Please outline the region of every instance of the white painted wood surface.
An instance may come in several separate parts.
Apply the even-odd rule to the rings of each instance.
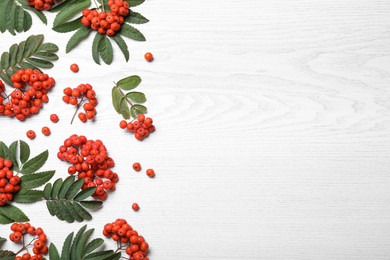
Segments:
[[[29,32],[13,37],[8,34],[0,35],[1,51],[35,33],[44,32],[47,40],[59,43],[60,59],[49,73],[55,77],[58,83],[50,96],[51,100],[40,114],[24,123],[0,117],[0,139],[9,143],[17,139],[25,139],[25,132],[30,129],[38,130],[48,124],[53,131],[50,138],[39,135],[31,144],[35,153],[49,147],[51,159],[44,169],[57,169],[56,177],[65,177],[67,165],[55,158],[58,147],[65,138],[74,133],[102,139],[117,163],[116,170],[120,176],[118,187],[88,225],[100,231],[105,223],[120,217],[126,218],[151,244],[151,259],[164,260],[221,259],[390,259],[390,2],[386,0],[370,1],[249,0],[242,2],[229,0],[201,1],[149,1],[137,9],[152,21],[148,25],[137,26],[149,39],[145,44],[128,41],[132,60],[126,64],[117,49],[113,66],[98,66],[90,59],[91,39],[69,54],[64,54],[64,47],[71,34],[58,34],[36,21]],[[158,131],[141,144],[117,127],[120,117],[115,114],[110,102],[111,82],[132,74],[138,74],[144,79],[139,91],[146,92],[150,114],[155,120]],[[90,82],[98,91],[99,105],[96,123],[68,125],[74,110],[61,102],[62,88]],[[43,202],[23,207],[34,225],[42,225],[51,241],[60,244],[68,233],[81,227],[81,223],[70,225],[51,218]],[[131,164],[136,161],[155,169],[157,177],[153,180],[131,170]],[[142,59],[146,51],[152,51],[156,60],[149,64]],[[57,125],[50,123],[49,115],[55,111],[62,119]],[[80,65],[80,72],[74,75],[68,68],[74,61]],[[140,204],[141,212],[135,213],[130,209],[134,200]],[[8,234],[8,227],[0,226],[0,235]]]

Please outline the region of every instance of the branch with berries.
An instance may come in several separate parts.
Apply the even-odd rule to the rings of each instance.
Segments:
[[[116,43],[124,56],[127,62],[130,56],[127,44],[123,38],[124,37],[137,41],[144,41],[146,40],[143,34],[130,24],[144,24],[150,21],[139,13],[133,11],[129,8],[142,4],[145,0],[100,0],[100,4],[95,0],[93,6],[90,0],[67,0],[52,9],[53,12],[58,12],[54,21],[53,30],[57,32],[64,33],[76,31],[72,36],[68,42],[66,48],[67,53],[74,49],[79,43],[87,38],[92,32],[96,32],[92,44],[92,58],[98,65],[102,59],[105,64],[111,64],[113,60],[113,52],[112,41]]]

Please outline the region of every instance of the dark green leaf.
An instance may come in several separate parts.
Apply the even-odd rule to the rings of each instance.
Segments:
[[[66,53],[68,53],[75,47],[83,40],[87,38],[91,31],[90,29],[84,26],[83,26],[75,32],[68,42],[66,48]]]
[[[95,193],[96,189],[96,187],[91,187],[87,188],[78,193],[74,199],[74,200],[79,201],[81,201],[89,197],[93,194]]]
[[[43,12],[36,9],[27,5],[24,5],[23,8],[33,12],[36,16],[37,15],[40,20],[45,24],[47,24],[47,19]],[[31,20],[31,15],[30,18]]]
[[[31,15],[27,12],[25,12],[24,15],[24,19],[23,23],[24,31],[28,31],[31,28],[32,24],[32,19]]]
[[[9,54],[8,52],[4,52],[1,56],[1,64],[3,68],[8,68],[9,66]]]
[[[117,86],[118,86],[124,90],[130,90],[136,88],[141,82],[142,81],[140,77],[136,75],[133,75],[120,80],[119,82],[118,80]]]
[[[51,183],[47,183],[44,188],[43,195],[46,200],[49,200],[51,197],[52,185]]]
[[[30,149],[28,144],[24,141],[20,140],[20,160],[23,165],[29,158],[30,154]]]
[[[124,0],[128,2],[130,7],[134,7],[142,4],[142,2],[143,4],[145,0]]]
[[[15,65],[16,64],[16,60],[18,48],[18,45],[17,44],[13,44],[10,48],[9,51],[10,59],[9,66],[11,67]]]
[[[59,199],[65,199],[66,197],[66,195],[69,190],[69,189],[74,182],[75,181],[75,177],[73,176],[68,176],[63,183],[58,196]]]
[[[38,190],[22,190],[22,189],[15,195],[14,196],[13,201],[19,203],[32,203],[41,200],[43,196],[43,192]]]
[[[113,59],[113,52],[112,45],[110,41],[107,37],[103,37],[99,45],[99,53],[103,61],[108,65],[112,63]]]
[[[9,224],[14,222],[13,220],[0,213],[0,224]]]
[[[72,231],[67,237],[63,245],[62,249],[61,260],[69,260],[70,258],[71,247],[74,233]]]
[[[1,140],[0,143],[0,157],[5,159],[9,159],[10,158],[9,155],[10,153],[8,148]]]
[[[34,58],[27,58],[26,61],[37,67],[46,68],[52,68],[54,66],[52,62],[46,60]]]
[[[126,100],[127,99],[122,99],[120,103],[120,109],[119,113],[123,116],[124,119],[130,119],[130,112],[128,104]]]
[[[136,104],[131,107],[131,111],[136,115],[142,114],[146,114],[147,112],[147,108],[145,106]]]
[[[88,0],[80,0],[78,1],[73,3],[71,7],[60,10],[60,11],[57,15],[54,20],[53,26],[56,27],[64,22],[68,20],[77,14],[81,13],[85,8],[89,7],[90,3],[90,1]]]
[[[14,252],[6,250],[0,250],[0,259],[3,260],[14,260],[16,255]]]
[[[82,258],[84,251],[85,248],[87,244],[87,242],[91,236],[94,230],[95,229],[89,229],[91,230],[87,230],[84,234],[83,233],[79,240],[76,246],[75,255],[75,260],[82,259]]]
[[[84,183],[84,179],[80,179],[78,180],[72,184],[68,191],[66,195],[66,199],[69,200],[75,199],[74,198],[80,190]]]
[[[0,248],[7,240],[7,239],[0,237]]]
[[[57,45],[52,43],[44,43],[39,47],[38,51],[42,51],[57,52],[59,50]]]
[[[121,28],[120,33],[121,35],[134,40],[139,41],[146,41],[146,40],[143,34],[137,29],[130,25],[126,23],[124,23]]]
[[[13,35],[15,35],[15,31],[14,22],[15,14],[17,6],[15,2],[13,1],[9,1],[13,3],[12,4],[8,10],[7,8],[6,18],[7,16],[7,30]]]
[[[116,253],[112,250],[104,250],[106,251],[101,251],[90,254],[83,259],[88,260],[101,260],[106,259],[111,256],[115,254]]]
[[[51,193],[51,198],[53,199],[57,199],[58,197],[58,195],[63,183],[63,180],[60,178],[58,179],[54,182],[53,187]]]
[[[130,10],[130,14],[126,17],[125,22],[126,22],[134,24],[141,24],[148,23],[149,21],[149,20],[139,13],[131,11]]]
[[[19,33],[24,31],[24,16],[25,12],[21,7],[17,6],[15,12],[14,24],[15,30]]]
[[[126,97],[134,101],[139,103],[143,103],[146,102],[146,98],[144,94],[140,92],[130,92],[126,94]]]
[[[105,36],[102,35],[98,33],[96,33],[92,44],[92,56],[95,63],[100,64],[99,47],[99,46],[101,42]]]
[[[24,57],[28,57],[34,53],[42,44],[44,39],[44,36],[42,35],[31,35],[31,36],[27,38],[25,48]]]
[[[50,260],[60,260],[59,252],[58,251],[56,247],[53,243],[50,243],[49,250],[49,254]]]
[[[83,256],[84,256],[91,253],[92,252],[98,248],[102,245],[103,245],[104,241],[104,240],[100,238],[96,238],[89,242],[84,251]]]
[[[19,43],[17,54],[16,60],[18,64],[19,63],[23,60],[24,56],[23,57],[26,42],[25,41],[21,41],[23,42]]]
[[[92,217],[79,203],[75,202],[74,204],[74,208],[78,215],[84,219],[87,220],[91,220],[92,218]]]
[[[112,92],[112,102],[115,110],[119,113],[120,113],[120,104],[123,99],[124,101],[124,96],[122,95],[117,87],[113,87]]]
[[[73,223],[75,219],[71,213],[71,212],[67,207],[64,201],[60,200],[58,201],[57,202],[60,209],[60,214],[61,214],[63,219],[69,223]]]
[[[43,172],[32,174],[25,175],[21,177],[21,188],[24,189],[32,189],[43,185],[47,182],[54,176],[55,172],[56,171],[46,171],[44,172]]]
[[[76,258],[76,254],[78,244],[81,238],[85,231],[87,226],[85,224],[77,233],[73,241],[71,249],[71,256],[70,260],[80,260]]]
[[[35,55],[33,56],[47,60],[54,61],[59,59],[59,57],[55,54],[51,52],[37,52],[33,54]],[[39,66],[43,68],[45,67],[41,66]]]
[[[9,155],[11,162],[12,160],[13,166],[13,170],[17,171],[19,170],[19,166],[17,158],[17,155],[18,141],[14,141],[9,147]]]
[[[84,207],[90,209],[98,209],[102,207],[103,203],[102,201],[80,201],[80,204]]]
[[[21,173],[26,174],[30,174],[35,172],[41,168],[44,165],[48,158],[48,149],[40,154],[26,162],[23,166]]]
[[[74,203],[78,203],[76,202],[71,201],[65,200],[67,201],[64,201],[67,208],[70,212],[76,221],[81,222],[84,220],[83,218],[78,215],[74,208]]]
[[[0,29],[1,33],[4,33],[6,30],[6,13],[7,5],[10,4],[10,1],[0,1]]]
[[[53,30],[60,33],[65,33],[73,31],[83,26],[81,22],[82,17],[80,17],[72,21],[58,25],[58,26],[53,27]]]
[[[11,219],[16,222],[24,222],[29,221],[29,219],[20,209],[15,206],[8,204],[3,205],[5,206],[0,207],[0,214],[1,214],[10,219]]]
[[[126,61],[128,61],[130,56],[128,49],[128,47],[126,43],[120,35],[121,34],[116,34],[112,39],[114,40],[120,49],[124,56]]]

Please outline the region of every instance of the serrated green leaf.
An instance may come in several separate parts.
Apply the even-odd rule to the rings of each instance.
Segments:
[[[57,26],[53,27],[53,30],[60,33],[65,33],[73,31],[79,28],[84,25],[81,22],[82,17],[80,17],[76,19],[69,22],[64,23]]]
[[[72,184],[68,191],[66,195],[66,199],[69,200],[75,199],[74,198],[80,190],[84,183],[84,179],[80,179],[78,180]]]
[[[41,200],[43,196],[43,192],[38,190],[22,190],[22,188],[19,192],[14,195],[13,201],[19,203],[32,203]]]
[[[7,250],[0,250],[0,259],[3,260],[14,260],[16,255],[14,252]]]
[[[103,61],[108,65],[112,63],[113,59],[113,50],[112,45],[110,41],[107,37],[103,37],[99,45],[99,53]]]
[[[85,8],[89,7],[90,3],[90,1],[86,0],[80,0],[78,1],[73,3],[71,7],[72,8],[67,8],[61,9],[54,19],[53,26],[56,27],[60,25],[68,20],[77,14],[81,13]]]
[[[20,63],[22,61],[24,56],[23,57],[26,42],[24,41],[23,41],[19,43],[17,53],[16,59],[17,63]]]
[[[0,142],[0,157],[5,159],[9,159],[9,153],[10,153],[8,148],[6,144],[1,141]]]
[[[17,155],[18,141],[14,141],[9,147],[9,157],[13,164],[13,170],[18,171],[19,171],[19,166],[17,158]]]
[[[84,219],[87,220],[91,220],[92,218],[92,216],[77,202],[74,203],[74,208],[78,215]]]
[[[9,5],[8,8],[6,12],[6,23],[7,29],[12,35],[16,35],[15,31],[14,22],[15,14],[17,6],[15,2],[13,1],[9,1],[12,3],[10,7]]]
[[[142,114],[146,114],[147,112],[147,108],[145,106],[136,104],[131,107],[131,111],[136,115]]]
[[[59,252],[58,251],[56,247],[53,243],[50,243],[49,250],[49,254],[50,260],[60,260]]]
[[[126,94],[126,97],[138,103],[142,103],[146,102],[146,98],[144,93],[138,92],[130,92]]]
[[[84,253],[83,251],[83,256],[90,254],[92,252],[98,248],[102,245],[103,245],[104,241],[104,240],[100,238],[95,238],[97,239],[94,239],[88,243],[88,244],[85,248]]]
[[[83,218],[78,215],[74,208],[74,203],[77,203],[75,202],[71,202],[67,200],[64,201],[64,202],[67,208],[70,212],[76,221],[81,222],[84,220]]]
[[[120,105],[120,109],[119,113],[123,116],[124,119],[130,119],[130,112],[128,104],[126,99],[125,98],[121,100]]]
[[[102,201],[80,201],[80,204],[84,207],[90,209],[94,209],[94,210],[98,209],[102,207],[103,203]]]
[[[4,52],[1,56],[1,64],[3,68],[8,68],[9,66],[9,54],[8,52]]]
[[[149,20],[145,17],[139,13],[131,11],[130,10],[130,14],[125,18],[125,22],[135,24],[144,24],[149,22]]]
[[[124,98],[124,96],[122,95],[117,87],[113,87],[112,92],[112,102],[115,110],[119,113],[120,113],[120,104],[121,102]]]
[[[52,68],[54,66],[52,62],[46,60],[34,58],[27,58],[26,61],[37,67],[44,68]]]
[[[81,28],[77,30],[69,40],[66,47],[66,53],[68,53],[75,47],[83,40],[87,38],[91,31],[90,29],[84,26],[81,27]]]
[[[79,1],[77,0],[68,0],[66,1],[62,1],[52,7],[49,11],[49,12],[53,13],[61,11],[61,10],[66,8],[70,8],[73,3]]]
[[[29,158],[30,154],[30,149],[28,144],[24,141],[20,140],[20,160],[23,165]]]
[[[56,52],[59,50],[57,45],[52,43],[43,43],[38,49],[38,51],[43,52],[41,51]]]
[[[0,1],[0,29],[1,33],[4,33],[6,30],[6,14],[5,16],[6,10],[6,5],[10,4],[9,1]]]
[[[59,58],[56,54],[49,52],[37,52],[32,56],[36,57],[41,58],[45,60],[52,61],[58,60]],[[43,68],[45,67],[40,66]]]
[[[0,237],[0,247],[8,240],[2,237]]]
[[[42,186],[43,185],[46,183],[54,176],[55,172],[56,171],[46,171],[44,172],[40,172],[38,173],[25,175],[21,177],[21,189],[31,189]]]
[[[120,34],[116,34],[112,39],[114,40],[120,49],[123,54],[125,58],[126,62],[128,61],[130,56],[127,44],[126,43],[122,37],[121,38]]]
[[[17,32],[19,33],[24,31],[24,15],[25,11],[19,6],[17,6],[15,10],[14,27],[16,31]]]
[[[120,31],[120,35],[124,36],[131,39],[138,41],[146,41],[146,39],[144,35],[137,29],[130,25],[126,23],[124,23]]]
[[[101,260],[106,259],[111,256],[115,254],[116,253],[112,250],[104,250],[106,251],[101,251],[93,253],[92,253],[88,255],[83,259],[88,260]]]
[[[63,183],[59,193],[58,196],[59,199],[65,199],[66,197],[66,195],[69,190],[69,189],[74,182],[75,181],[75,177],[74,176],[70,176],[66,178]]]
[[[51,193],[51,198],[53,199],[57,199],[58,197],[58,195],[63,183],[63,180],[60,178],[58,179],[54,182],[53,187]]]
[[[31,28],[32,24],[32,19],[31,15],[27,12],[24,13],[24,18],[23,25],[24,31],[28,31]]]
[[[64,218],[66,222],[71,223],[73,223],[75,219],[74,218],[70,211],[67,207],[64,201],[60,200],[56,203],[58,203],[60,209],[60,213],[61,213],[63,218]]]
[[[7,84],[12,86],[13,83],[11,81],[9,76],[5,74],[0,74],[0,78],[7,83]]]
[[[100,44],[104,37],[104,36],[98,33],[96,33],[92,44],[92,55],[94,62],[100,65],[99,47]]]
[[[80,240],[85,231],[87,226],[85,224],[77,233],[75,237],[74,238],[71,249],[70,260],[80,260],[76,258],[77,251],[77,247]]]
[[[44,38],[44,36],[42,35],[32,35],[27,38],[25,48],[24,56],[27,57],[28,57],[36,51],[42,45]]]
[[[0,213],[0,224],[9,224],[14,222],[13,220]]]
[[[10,59],[9,66],[11,67],[15,65],[16,64],[16,60],[18,48],[18,45],[17,44],[13,44],[10,48],[9,51]]]
[[[91,236],[94,230],[95,229],[89,229],[83,234],[82,235],[78,242],[76,246],[75,255],[75,259],[82,259],[83,253],[85,248],[87,244],[87,242]]]
[[[96,187],[90,187],[88,188],[87,188],[78,193],[74,199],[74,200],[79,201],[81,201],[89,197],[95,193],[96,189]]]
[[[74,233],[73,232],[69,234],[65,240],[64,244],[63,244],[61,256],[61,260],[69,260],[70,258],[71,247]]]
[[[44,188],[43,195],[46,200],[49,200],[51,197],[52,185],[51,183],[47,183]]]
[[[145,0],[124,0],[128,2],[130,7],[134,7],[142,4],[142,2],[143,4]]]
[[[23,5],[23,8],[33,12],[46,26],[47,24],[47,19],[44,13],[43,12],[36,9],[32,7],[27,5]]]
[[[44,165],[48,158],[48,149],[40,154],[29,160],[24,164],[21,170],[21,173],[26,174],[30,174],[35,172],[41,168]]]
[[[130,90],[135,88],[138,87],[141,82],[142,81],[140,77],[136,75],[133,75],[120,80],[120,81],[117,82],[117,86],[123,89],[124,90]]]
[[[25,222],[29,221],[29,219],[20,209],[15,206],[8,204],[6,204],[1,207],[0,208],[0,214],[1,214],[10,219],[11,219],[16,222]]]

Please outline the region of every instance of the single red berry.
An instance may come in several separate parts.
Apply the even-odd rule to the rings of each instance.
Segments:
[[[28,130],[26,134],[29,139],[34,139],[36,137],[36,133],[32,130],[29,130],[29,132]]]
[[[54,123],[57,123],[59,121],[59,117],[55,114],[53,114],[50,116],[50,120]]]
[[[51,133],[50,128],[46,127],[44,127],[42,128],[42,132],[45,136],[49,136]]]
[[[144,58],[149,62],[151,62],[154,58],[152,53],[148,52],[144,55]]]
[[[155,173],[153,169],[147,169],[146,173],[148,177],[149,176],[151,178],[153,178],[155,175]]]
[[[140,163],[137,162],[133,164],[133,169],[136,171],[140,171],[141,170],[141,166]]]
[[[79,71],[79,66],[76,64],[72,64],[70,67],[71,71],[75,73]]]
[[[127,122],[124,120],[120,121],[120,124],[119,125],[121,129],[125,129],[127,126]]]
[[[136,203],[134,203],[132,204],[132,208],[134,211],[138,211],[139,209],[139,205]]]

